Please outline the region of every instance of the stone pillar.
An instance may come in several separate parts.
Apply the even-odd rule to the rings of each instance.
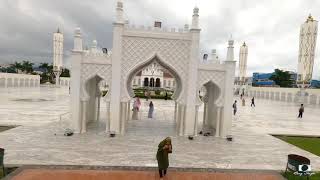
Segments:
[[[122,38],[124,29],[123,10],[123,3],[121,2],[117,2],[116,13],[117,13],[116,20],[113,24],[113,41],[112,62],[112,74],[110,95],[111,99],[110,122],[110,131],[112,131],[118,134],[119,134],[121,130],[120,128],[121,106],[120,98],[121,96],[121,82],[123,82],[121,79],[121,67],[122,45]]]
[[[100,95],[97,97],[97,106],[96,106],[97,107],[97,116],[96,116],[96,121],[99,121],[100,118],[100,98],[101,96]],[[100,94],[100,93],[99,93]]]
[[[177,120],[177,102],[175,100],[175,106],[174,115],[174,119],[175,123],[179,122]]]
[[[131,113],[130,104],[131,103],[129,100],[127,103],[127,116],[126,121],[129,121],[131,116],[131,114],[130,111]]]
[[[87,106],[86,108],[87,102],[86,100],[81,100],[82,112],[81,125],[81,129],[80,133],[85,133],[86,131],[87,125],[86,127],[87,122],[86,118],[87,110]]]
[[[198,114],[199,106],[196,106],[196,114],[194,128],[194,134],[195,136],[198,135]]]
[[[125,133],[126,124],[127,112],[126,114],[127,110],[127,103],[125,102],[121,102],[121,117],[120,115],[121,119],[120,125],[121,129],[121,134],[124,135]]]
[[[198,14],[199,10],[198,8],[194,8],[193,13],[192,25],[190,30],[191,38],[191,44],[190,57],[188,67],[188,74],[189,74],[187,82],[186,93],[186,105],[183,109],[183,114],[184,126],[184,130],[183,135],[194,135],[195,129],[194,131],[195,126],[196,116],[196,101],[197,91],[196,84],[198,77],[197,78],[198,73],[199,53],[199,45],[200,33],[201,29],[199,27],[198,22],[199,16]]]
[[[70,87],[71,105],[71,126],[74,130],[76,132],[80,133],[81,129],[81,111],[80,106],[81,108],[80,99],[80,91],[82,83],[81,80],[81,72],[82,50],[82,38],[80,28],[76,28],[74,38],[74,49],[72,50],[71,61],[71,82]]]
[[[106,102],[106,109],[107,107],[106,112],[107,113],[106,120],[106,133],[109,133],[110,131],[110,102],[108,102],[110,101]]]
[[[216,124],[216,128],[215,137],[220,137],[220,128],[221,114],[221,107],[218,106],[217,109],[217,113]]]
[[[185,129],[185,109],[186,109],[185,105],[181,105],[183,104],[179,105],[179,135],[182,136],[186,133],[184,131]]]

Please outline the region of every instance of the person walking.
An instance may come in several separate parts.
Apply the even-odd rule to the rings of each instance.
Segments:
[[[255,108],[255,103],[254,96],[251,100],[251,107],[254,106]]]
[[[242,106],[245,106],[245,98],[242,98]]]
[[[233,114],[236,115],[237,109],[237,103],[236,105],[237,101],[235,99],[235,103],[234,101],[232,108],[233,106]]]
[[[166,91],[165,95],[164,99],[165,98],[166,101],[168,99],[168,95]]]
[[[171,153],[172,153],[172,146],[171,139],[172,138],[168,137],[159,143],[157,152],[156,156],[158,164],[159,173],[160,177],[161,180],[162,178],[162,177],[166,175],[167,171],[167,169],[169,166],[169,161],[168,154]]]
[[[153,118],[153,116],[154,106],[152,101],[150,101],[149,105],[148,118]]]
[[[302,103],[299,109],[299,113],[298,118],[302,118],[304,111],[304,106]]]
[[[138,120],[138,113],[140,105],[139,106],[140,102],[139,98],[137,98],[134,100],[133,107],[132,112],[133,110],[132,116],[132,120]]]

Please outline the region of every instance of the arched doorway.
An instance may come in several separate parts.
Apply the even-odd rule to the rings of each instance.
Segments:
[[[79,132],[84,132],[89,131],[94,128],[94,131],[104,131],[106,130],[106,126],[108,126],[108,117],[107,113],[108,113],[106,103],[105,104],[100,100],[104,97],[106,97],[109,92],[108,86],[105,81],[104,78],[98,75],[96,75],[86,80],[84,84],[84,97],[82,101],[82,107],[83,115],[82,120],[81,131]]]
[[[156,78],[156,83],[155,87],[161,87],[160,78]]]
[[[155,99],[152,98],[147,100],[140,98],[141,104],[142,109],[139,110],[139,120],[132,120],[132,111],[129,111],[129,115],[126,115],[128,123],[126,126],[126,134],[134,133],[138,133],[144,135],[151,133],[166,136],[175,136],[179,132],[179,128],[177,128],[177,122],[175,117],[176,107],[176,101],[181,94],[182,86],[182,81],[180,77],[176,71],[169,65],[162,61],[156,56],[144,63],[143,63],[136,67],[128,74],[127,83],[127,90],[131,98],[130,105],[128,105],[132,107],[135,95],[132,86],[131,86],[133,79],[138,72],[147,67],[151,64],[155,63],[162,68],[167,70],[176,79],[177,85],[176,89],[174,89],[173,97],[171,92],[167,90],[173,100]],[[148,91],[155,96],[160,96],[165,94],[166,90],[159,88],[154,89],[153,87],[161,87],[161,82],[160,78],[154,77],[149,78],[149,87]],[[153,101],[154,107],[154,114],[153,118],[157,120],[149,120],[148,115],[149,105],[150,101]],[[142,128],[138,132],[137,128]],[[156,95],[160,91],[162,92]],[[126,104],[125,107],[129,107]],[[182,118],[184,116],[179,116]],[[167,112],[170,111],[170,113]]]
[[[149,85],[149,79],[148,78],[144,78],[144,87],[148,87]]]
[[[217,104],[217,100],[218,100],[221,94],[221,90],[220,89],[214,82],[210,81],[203,85],[199,92],[199,96],[201,100],[203,103],[203,114],[202,127],[200,128],[203,133],[208,133],[211,135],[219,136],[219,132],[221,121],[222,110],[221,106]]]

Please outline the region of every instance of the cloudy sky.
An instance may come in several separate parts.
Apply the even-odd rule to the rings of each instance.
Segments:
[[[129,20],[131,24],[150,26],[156,20],[163,21],[163,26],[181,28],[187,23],[191,24],[192,9],[196,4],[200,10],[201,42],[201,53],[209,53],[211,49],[216,48],[219,58],[224,60],[226,55],[227,40],[232,36],[235,41],[235,56],[238,61],[239,48],[244,40],[249,47],[248,66],[248,77],[254,72],[270,72],[276,68],[283,68],[296,71],[298,55],[299,29],[301,24],[305,21],[310,12],[316,20],[320,20],[320,0],[207,0],[123,0],[124,4],[125,17]],[[43,62],[52,62],[52,34],[59,27],[63,31],[65,40],[64,59],[66,65],[70,64],[68,58],[73,45],[73,29],[78,26],[82,29],[86,45],[90,46],[92,40],[97,39],[99,46],[111,48],[112,44],[112,22],[114,18],[116,0],[15,0],[0,0],[0,64],[9,63],[16,61],[29,60],[36,63]],[[313,78],[320,79],[320,44],[318,35],[314,72]]]

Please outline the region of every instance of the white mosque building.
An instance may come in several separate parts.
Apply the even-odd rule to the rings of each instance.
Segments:
[[[169,90],[174,90],[176,86],[175,85],[176,83],[174,77],[168,71],[157,64],[153,63],[139,72],[137,74],[134,78],[132,82],[133,89],[138,87],[141,88],[161,88]]]
[[[71,100],[70,107],[71,111],[70,128],[77,133],[86,133],[88,124],[98,122],[100,108],[106,108],[105,132],[115,134],[125,134],[128,122],[131,118],[131,112],[132,101],[134,97],[133,84],[145,86],[175,87],[174,93],[171,97],[175,103],[174,110],[175,127],[177,135],[182,136],[198,135],[199,129],[211,132],[215,137],[225,137],[230,134],[232,118],[233,84],[235,68],[233,40],[228,40],[227,55],[224,61],[217,60],[206,62],[201,61],[199,57],[200,35],[201,29],[199,23],[199,8],[195,7],[193,11],[191,26],[185,25],[179,29],[162,27],[160,22],[155,23],[155,27],[137,27],[128,23],[124,18],[123,2],[118,1],[116,8],[116,17],[113,25],[112,52],[104,53],[97,48],[97,41],[94,41],[91,49],[83,50],[83,36],[80,28],[76,28],[74,36],[74,45],[71,57]],[[204,108],[203,126],[198,127],[198,114],[200,106]],[[99,89],[101,82],[106,84],[108,91],[106,95],[102,97]],[[205,93],[201,98],[198,93],[205,88]],[[100,102],[106,104],[100,107]]]

